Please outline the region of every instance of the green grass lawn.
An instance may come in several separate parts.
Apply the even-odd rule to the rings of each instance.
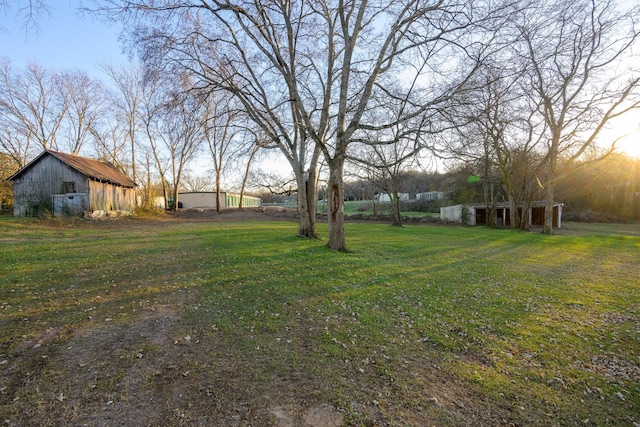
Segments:
[[[346,224],[347,241],[352,253],[329,252],[322,240],[298,239],[294,222],[164,222],[129,220],[103,223],[19,220],[1,217],[0,226],[0,417],[10,425],[80,425],[94,414],[113,409],[113,421],[138,412],[137,422],[159,425],[196,425],[278,425],[271,409],[329,405],[342,414],[345,425],[638,425],[640,418],[640,241],[637,224],[628,232],[586,231],[556,236],[483,228]],[[155,409],[144,412],[140,399],[153,398]]]

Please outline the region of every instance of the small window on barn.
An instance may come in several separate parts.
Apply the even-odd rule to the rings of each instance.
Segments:
[[[63,194],[68,193],[75,193],[76,191],[76,187],[75,182],[63,182],[62,185],[61,193]]]

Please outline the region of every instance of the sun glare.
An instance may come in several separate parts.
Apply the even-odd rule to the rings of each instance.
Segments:
[[[614,140],[619,139],[616,143],[617,151],[626,154],[631,157],[640,158],[640,114],[634,112],[629,114],[611,122],[610,129],[603,134],[603,141],[605,145],[611,144]]]

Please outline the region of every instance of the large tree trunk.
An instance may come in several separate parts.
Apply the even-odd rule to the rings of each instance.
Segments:
[[[553,228],[553,208],[554,200],[555,184],[551,181],[549,181],[546,186],[545,210],[544,221],[543,233],[550,235],[554,233]]]
[[[312,237],[317,238],[316,224],[317,220],[317,205],[318,195],[317,190],[318,174],[317,163],[315,167],[310,168],[308,176],[308,180],[306,182],[306,188],[307,208],[309,219],[309,225],[312,232]]]
[[[509,204],[509,228],[518,230],[520,222],[519,223],[518,204],[519,200],[512,181],[511,170],[507,169],[507,165],[511,162],[501,159],[500,164],[501,175],[503,184],[502,187],[507,196]],[[505,225],[507,218],[504,218]]]
[[[219,214],[221,211],[221,176],[220,171],[218,166],[216,164],[216,179],[215,177],[216,194],[215,199],[216,197],[216,210]]]
[[[521,213],[519,219],[520,223],[520,229],[526,231],[530,230],[529,219],[529,210],[531,205],[531,201],[528,199],[524,201]]]
[[[329,239],[327,246],[334,251],[347,252],[344,227],[344,184],[343,180],[344,156],[336,156],[329,164],[328,198],[329,210],[328,216],[329,234]]]
[[[403,223],[402,218],[400,211],[400,201],[398,196],[398,192],[395,188],[392,193],[391,207],[393,224],[395,226],[402,227]]]
[[[242,181],[241,186],[240,192],[239,209],[243,210],[243,202],[246,185],[249,175],[251,165],[254,158],[260,146],[255,145],[252,150],[246,165],[245,170]]]
[[[172,211],[177,211],[179,202],[178,197],[179,185],[179,181],[177,181],[172,189],[173,199],[173,204],[171,208]]]
[[[509,220],[510,224],[509,228],[514,229],[520,229],[520,217],[518,211],[518,199],[509,191],[507,194],[509,202],[510,209],[509,214]]]
[[[300,163],[294,162],[290,162],[295,174],[298,187],[298,202],[300,218],[299,236],[310,238],[318,238],[316,227],[317,194],[317,188],[319,169],[319,160],[321,151],[318,145],[314,150],[309,165],[309,170],[305,172]]]
[[[548,168],[547,172],[545,190],[545,208],[543,233],[550,235],[554,233],[553,228],[553,210],[555,186],[555,174],[560,136],[558,131],[553,133],[551,146],[549,152]]]
[[[377,208],[376,201],[377,195],[374,190],[374,193],[372,199],[372,213],[373,215],[377,215]]]
[[[164,206],[165,210],[170,210],[169,199],[169,195],[166,181],[162,175],[161,174],[162,189],[164,201]]]
[[[313,180],[311,179],[312,174],[299,171],[297,171],[296,176],[298,188],[298,199],[300,219],[299,231],[298,233],[300,237],[317,238],[315,210],[316,209],[315,198],[316,189],[315,180],[316,173],[313,174]]]

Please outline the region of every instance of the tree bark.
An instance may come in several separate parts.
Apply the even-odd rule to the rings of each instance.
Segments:
[[[216,163],[216,210],[219,214],[221,211],[221,174],[220,169]]]
[[[392,214],[393,225],[395,226],[402,227],[403,223],[401,214],[400,213],[400,202],[397,189],[395,187],[391,195],[392,199],[390,203]]]
[[[560,131],[556,128],[552,128],[552,139],[549,152],[548,164],[546,182],[544,187],[545,193],[545,207],[543,233],[550,235],[554,233],[553,226],[553,207],[555,194],[555,181],[557,158],[560,142]]]
[[[509,202],[510,209],[509,214],[509,220],[510,224],[509,228],[514,229],[520,229],[520,217],[518,213],[518,201],[517,197],[513,195],[510,190],[507,194]]]
[[[252,149],[245,168],[245,173],[244,173],[241,185],[239,205],[239,209],[243,209],[243,201],[246,185],[249,175],[251,165],[254,158],[260,146],[255,145]]]
[[[309,193],[313,193],[312,185],[310,185],[310,174],[302,171],[297,171],[296,177],[298,188],[298,199],[300,219],[298,234],[300,237],[313,238],[317,238],[315,223],[315,212],[311,213],[311,207],[309,203]],[[314,206],[313,203],[310,204]]]
[[[318,238],[316,227],[317,221],[317,215],[316,217],[318,195],[317,191],[318,173],[318,169],[317,162],[312,161],[312,165],[309,170],[308,179],[305,183],[306,187],[307,210],[309,218],[309,225],[310,235],[305,237]]]
[[[308,165],[309,169],[304,171],[305,163],[304,155],[297,157],[291,157],[288,159],[296,178],[298,189],[297,195],[298,199],[298,210],[300,217],[298,236],[308,238],[318,238],[316,227],[317,187],[319,167],[318,165],[321,152],[320,147],[316,145]]]
[[[329,239],[327,246],[332,250],[343,252],[347,252],[344,228],[344,187],[343,176],[345,156],[336,156],[329,164],[328,198],[329,210],[328,218],[329,232]]]
[[[548,182],[546,188],[545,209],[544,222],[543,233],[550,235],[554,233],[553,224],[553,210],[554,200],[555,184],[551,182]]]

